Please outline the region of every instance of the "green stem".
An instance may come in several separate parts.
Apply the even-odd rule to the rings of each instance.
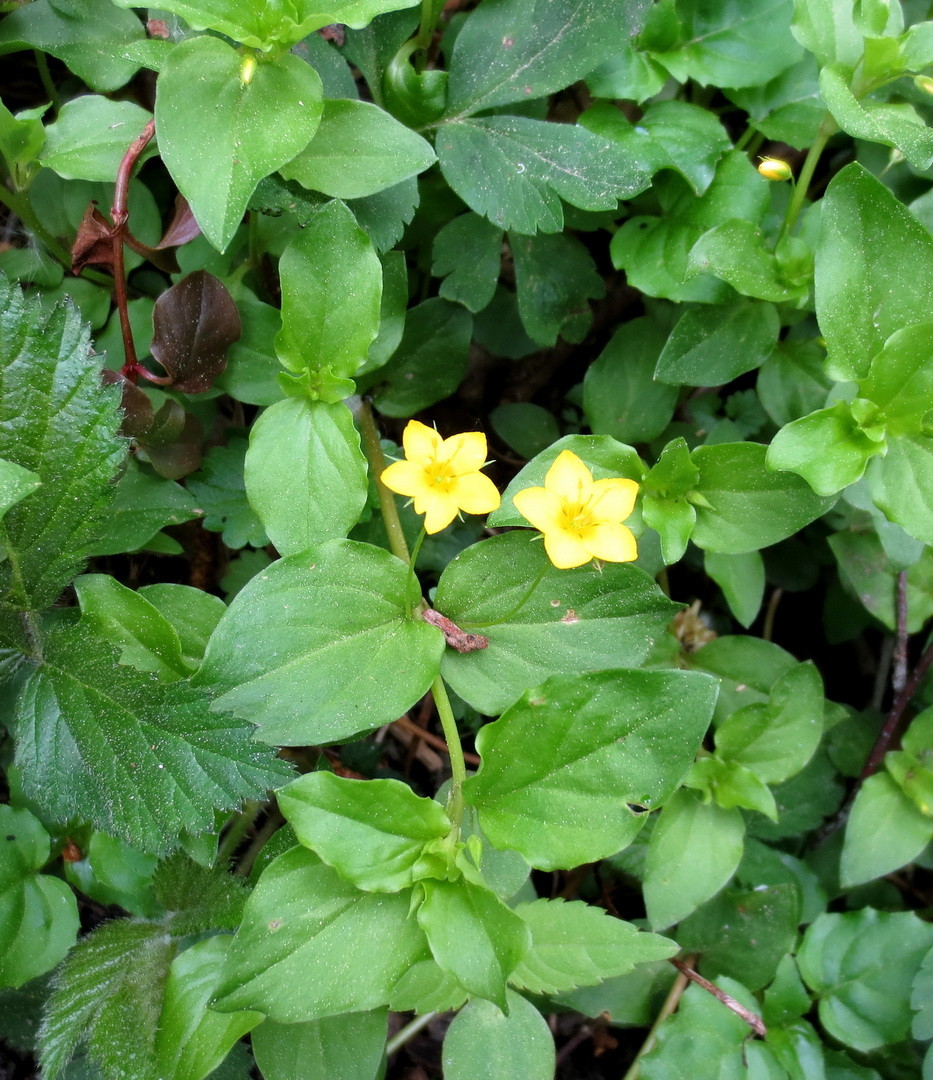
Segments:
[[[378,429],[369,403],[363,400],[357,413],[362,437],[363,448],[372,471],[391,551],[404,562],[411,563],[408,549],[394,496],[381,482],[381,475],[387,465],[381,446]]]
[[[43,244],[50,252],[63,266],[70,267],[72,261],[70,252],[42,226],[32,209],[25,195],[14,194],[0,183],[0,202],[4,203]]]
[[[451,768],[451,787],[446,806],[446,811],[451,823],[453,833],[459,835],[464,809],[462,786],[466,778],[466,767],[459,735],[446,687],[440,675],[432,685],[432,692],[448,750]]]
[[[829,140],[838,129],[831,115],[827,114],[822,123],[815,139],[809,150],[799,175],[789,203],[778,240],[791,233],[807,196],[818,161]]]
[[[51,75],[45,54],[39,50],[33,50],[39,76],[45,91],[49,99],[56,117],[61,109],[61,100]]]
[[[235,876],[246,877],[250,875],[256,858],[272,835],[282,826],[283,820],[279,814],[271,812],[267,820],[254,836],[233,871]]]
[[[229,860],[249,831],[262,809],[263,803],[251,801],[244,804],[243,810],[235,817],[218,849],[217,863],[222,866]]]
[[[757,132],[755,128],[750,124],[734,145],[734,150],[743,152]]]
[[[680,999],[689,983],[688,978],[681,972],[679,972],[645,1040],[622,1080],[637,1080],[640,1072],[641,1059],[655,1046],[657,1030],[660,1026],[676,1009]]]
[[[415,1018],[397,1032],[395,1036],[387,1042],[385,1052],[387,1057],[395,1053],[420,1031],[430,1023],[438,1014],[434,1012],[429,1012]]]
[[[421,14],[419,28],[416,40],[416,48],[424,50],[429,47],[441,13],[443,9],[443,0],[421,0]]]
[[[466,621],[459,624],[463,629],[479,629],[501,624],[514,617],[530,598],[541,582],[547,571],[549,565],[545,565],[517,605],[504,615],[497,619],[483,622],[472,622]]]

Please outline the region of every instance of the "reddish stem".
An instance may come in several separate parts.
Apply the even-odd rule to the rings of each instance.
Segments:
[[[765,1024],[759,1016],[747,1009],[739,1002],[677,958],[673,958],[669,961],[687,978],[706,990],[724,1005],[735,1013],[747,1023],[758,1037],[765,1038],[767,1034]]]

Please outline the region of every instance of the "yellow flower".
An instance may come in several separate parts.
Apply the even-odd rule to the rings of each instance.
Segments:
[[[781,159],[775,158],[767,157],[762,159],[757,167],[757,171],[765,178],[771,181],[785,181],[791,179],[792,172],[789,164]]]
[[[444,439],[432,428],[413,420],[408,423],[403,434],[403,443],[406,460],[393,463],[382,472],[381,479],[384,485],[399,494],[413,497],[415,512],[425,515],[424,527],[428,534],[437,533],[449,525],[460,510],[475,514],[489,513],[499,507],[500,494],[490,479],[479,472],[486,460],[487,444],[485,436],[479,432],[466,432]]]
[[[632,513],[638,488],[637,483],[629,479],[615,478],[594,481],[590,469],[573,453],[564,449],[555,460],[545,477],[545,486],[528,488],[517,493],[513,499],[516,508],[532,525],[543,533],[546,553],[555,567],[562,569],[580,566],[594,558],[610,562],[632,561],[638,556],[634,534],[621,522]]]

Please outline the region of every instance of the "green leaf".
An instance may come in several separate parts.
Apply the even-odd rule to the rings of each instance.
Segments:
[[[199,865],[181,851],[160,862],[152,878],[152,883],[159,902],[167,914],[164,923],[177,936],[202,933],[214,930],[233,930],[239,925],[248,892],[242,879],[231,875],[224,870]]]
[[[796,39],[817,58],[821,67],[838,62],[853,69],[861,58],[864,50],[863,35],[855,25],[855,8],[846,0],[795,0],[791,31]]]
[[[329,1017],[303,1023],[281,1024],[269,1019],[252,1032],[251,1041],[257,1064],[265,1080],[305,1080],[310,1075],[338,1077],[342,1080],[373,1080],[378,1076],[384,1057],[387,1032],[387,1011],[385,1008]]]
[[[819,80],[820,93],[834,119],[844,131],[856,138],[896,148],[918,170],[926,170],[933,162],[933,135],[922,117],[911,105],[904,103],[896,104],[874,101],[868,97],[857,99],[850,88],[851,70],[843,65],[837,64],[822,68]]]
[[[809,662],[792,668],[772,685],[770,703],[752,703],[736,711],[715,731],[716,748],[723,759],[735,761],[749,769],[764,782],[770,784],[780,783],[799,773],[813,756],[822,737],[824,722],[824,703],[822,681],[816,668]]]
[[[872,402],[879,408],[884,419],[888,435],[919,434],[923,431],[922,419],[929,411],[933,393],[933,323],[922,323],[907,327],[892,334],[881,350],[872,360],[868,375],[859,385],[859,396]]]
[[[349,409],[342,403],[329,404],[290,397],[269,407],[253,425],[245,461],[244,475],[247,497],[274,545],[282,555],[295,554],[323,541],[345,537],[360,516],[367,498],[367,467]]]
[[[274,343],[282,364],[297,375],[306,371],[346,381],[364,362],[379,327],[382,274],[381,264],[368,238],[344,204],[334,201],[322,208],[290,242],[280,261],[282,289],[282,327]],[[324,382],[320,397],[327,402],[337,402],[347,395],[342,383],[331,393]]]
[[[37,474],[11,461],[0,459],[0,518],[11,508],[42,485],[42,481]]]
[[[378,382],[372,392],[373,404],[385,416],[408,417],[452,394],[466,375],[472,331],[472,317],[463,307],[439,298],[431,298],[408,310],[401,342],[390,360],[377,373]]]
[[[764,564],[760,553],[756,551],[740,554],[727,555],[708,551],[704,553],[704,570],[720,587],[732,613],[741,625],[748,628],[758,615],[764,594],[765,580]]]
[[[872,360],[892,334],[906,326],[929,320],[929,297],[933,288],[933,237],[895,196],[861,166],[853,162],[833,178],[822,201],[820,236],[816,254],[815,288],[817,317],[828,349],[828,371],[835,379],[864,379]],[[850,302],[853,294],[862,298],[856,307]],[[904,251],[911,252],[908,262],[903,259]]]
[[[703,499],[696,501],[697,521],[691,538],[701,548],[726,554],[737,554],[769,546],[793,534],[818,517],[829,507],[830,501],[815,494],[807,483],[793,473],[771,471],[766,466],[767,447],[756,443],[724,443],[697,447],[691,456],[699,471],[697,490]]]
[[[118,10],[100,0],[67,0],[67,5],[49,0],[35,0],[10,12],[0,24],[0,55],[24,49],[37,49],[55,56],[93,89],[102,92],[117,90],[130,80],[141,65],[128,54],[129,49],[145,40],[145,28],[134,12]]]
[[[142,595],[122,585],[108,574],[86,574],[78,577],[74,583],[82,613],[83,624],[101,639],[121,650],[120,662],[145,672],[157,672],[166,682],[188,677],[190,671],[182,657],[180,640],[172,624]]]
[[[382,258],[383,276],[379,332],[368,351],[367,359],[357,373],[358,378],[383,366],[397,349],[402,339],[407,315],[408,293],[408,272],[404,253],[400,251],[387,252]]]
[[[397,892],[424,876],[423,850],[426,845],[447,835],[451,826],[442,806],[434,800],[417,796],[408,785],[396,780],[349,780],[324,771],[308,773],[277,792],[278,803],[284,817],[293,827],[300,842],[313,851],[344,878],[366,891]]]
[[[623,42],[621,49],[587,76],[585,81],[592,95],[597,98],[620,99],[630,100],[640,104],[655,96],[662,88],[667,80],[667,72],[647,53],[636,47],[636,42]]]
[[[752,771],[735,761],[722,760],[719,756],[707,756],[695,761],[684,784],[689,787],[700,792],[706,802],[711,799],[723,809],[739,808],[757,811],[777,823],[779,816],[775,800],[768,786]]]
[[[855,531],[841,531],[830,536],[827,541],[839,565],[840,576],[865,608],[893,632],[896,628],[895,598],[898,568],[892,565],[877,535],[873,532]],[[918,632],[933,614],[933,551],[927,548],[919,560],[907,569],[907,628],[910,633]]]
[[[507,996],[508,1013],[504,1012],[491,1002],[481,999],[471,1000],[455,1017],[444,1039],[442,1060],[445,1080],[473,1080],[480,1075],[489,1080],[552,1080],[555,1067],[555,1054],[553,1038],[545,1020],[534,1006],[519,994],[509,990]]]
[[[450,63],[448,115],[460,118],[497,106],[542,97],[571,85],[613,54],[619,44],[639,31],[647,0],[496,0],[471,13],[456,39]]]
[[[207,697],[184,682],[163,684],[116,663],[116,650],[82,626],[63,626],[47,630],[43,642],[43,660],[28,678],[19,696],[14,724],[17,740],[16,762],[22,771],[23,790],[50,815],[64,821],[75,815],[145,851],[157,853],[173,848],[182,829],[197,833],[214,827],[214,809],[233,808],[242,798],[259,796],[289,773],[286,767],[252,741],[250,727],[223,716],[210,716]]]
[[[645,572],[626,564],[608,564],[598,571],[591,564],[571,571],[554,569],[540,544],[526,531],[497,536],[468,548],[453,560],[441,576],[433,604],[463,629],[476,628],[490,639],[487,648],[462,655],[448,649],[441,670],[455,692],[480,711],[495,716],[527,689],[554,675],[639,665],[676,611]]]
[[[518,988],[533,993],[549,995],[581,986],[592,985],[609,978],[628,973],[637,965],[667,959],[677,951],[677,945],[668,939],[641,931],[632,924],[610,916],[602,909],[579,901],[542,900],[519,904],[515,910],[531,930],[531,947],[514,971],[510,981]]]
[[[813,56],[808,54],[768,82],[739,89],[730,89],[725,91],[727,97],[748,113],[751,124],[771,141],[785,142],[797,149],[805,149],[815,141],[826,114],[826,108],[819,94],[818,78],[819,70]]]
[[[453,190],[474,210],[502,228],[526,234],[560,232],[563,226],[562,199],[583,210],[614,210],[619,199],[630,197],[647,187],[648,177],[640,163],[625,150],[578,125],[548,123],[523,117],[498,115],[443,123],[438,132],[436,146],[442,172]]]
[[[808,929],[797,957],[801,973],[807,985],[819,995],[819,1015],[821,1023],[830,1035],[857,1050],[866,1052],[882,1045],[901,1041],[908,1033],[912,1019],[909,1004],[912,981],[925,954],[933,944],[933,927],[908,912],[889,913],[864,908],[856,912],[822,914]]]
[[[8,508],[0,527],[0,541],[9,556],[0,565],[0,597],[5,605],[20,610],[38,610],[51,605],[83,565],[102,526],[112,491],[109,483],[125,453],[125,442],[115,435],[121,419],[116,391],[100,386],[100,357],[90,355],[88,335],[73,306],[63,305],[46,314],[36,299],[25,300],[20,290],[0,278],[0,371],[4,391],[0,405],[0,457],[33,473],[43,484],[31,497]]]
[[[484,309],[491,302],[500,273],[502,257],[502,230],[471,211],[451,219],[438,233],[434,240],[431,272],[433,276],[444,278],[439,289],[440,297],[462,304],[474,314]]]
[[[46,141],[40,156],[41,164],[66,179],[78,179],[113,182],[120,164],[130,145],[141,133],[152,117],[148,111],[129,101],[112,101],[100,95],[85,95],[64,103],[55,121],[46,127]],[[156,151],[148,146],[141,156],[143,161]]]
[[[467,993],[454,976],[441,967],[431,958],[418,961],[410,967],[394,986],[390,998],[389,1006],[392,1011],[412,1011],[422,1014],[431,1012],[456,1010],[462,1006],[467,998]]]
[[[427,954],[427,942],[415,919],[409,917],[410,893],[378,894],[360,892],[306,849],[298,847],[280,856],[265,869],[246,906],[242,923],[230,946],[214,1006],[225,1011],[257,1009],[277,1021],[290,1024],[379,1008],[388,1002],[391,989],[408,967]]]
[[[132,1047],[143,1076],[154,1066],[154,1048],[165,986],[176,947],[170,935],[158,924],[120,918],[103,925],[84,938],[69,954],[56,976],[55,988],[48,1001],[38,1038],[39,1056],[43,1074],[49,1080],[59,1079],[80,1041],[87,1040],[91,1057],[106,1075],[120,1075],[125,1068],[127,1047]]]
[[[296,0],[284,10],[277,6],[271,8],[262,0],[169,0],[163,10],[179,15],[197,30],[215,30],[255,49],[270,50],[275,45],[287,48],[299,42],[314,31],[335,22],[356,28],[365,27],[375,16],[413,5],[409,0],[331,0],[323,5],[315,0]],[[113,0],[121,7],[131,7],[134,0]]]
[[[628,844],[643,825],[646,814],[637,811],[662,805],[683,779],[709,723],[716,692],[715,683],[707,677],[679,672],[614,671],[552,679],[528,692],[497,721],[484,726],[477,737],[482,767],[464,786],[464,798],[477,809],[483,830],[496,846],[517,850],[538,869],[568,868],[608,856]],[[531,740],[536,748],[532,756],[521,751]]]
[[[717,893],[731,878],[742,856],[745,827],[740,810],[723,808],[713,803],[705,803],[693,792],[681,788],[666,802],[650,837],[645,865],[644,894],[649,923],[655,929],[663,929],[680,921]]]
[[[760,368],[756,385],[756,389],[760,402],[774,423],[780,427],[819,409],[825,404],[832,381],[823,370],[824,351],[817,343],[808,341],[785,341],[779,343]]]
[[[847,822],[840,864],[841,883],[848,888],[889,874],[916,859],[933,838],[933,819],[923,814],[888,773],[882,772],[866,778],[860,786]]]
[[[229,710],[258,725],[260,738],[274,744],[299,745],[333,742],[393,721],[422,697],[436,676],[445,639],[436,629],[410,615],[418,600],[410,590],[407,567],[386,551],[351,541],[332,541],[274,563],[239,592],[212,637],[197,680],[220,695],[214,708]],[[285,609],[290,613],[287,622],[281,619]]]
[[[794,948],[797,936],[799,900],[797,887],[789,883],[770,886],[763,885],[750,890],[727,889],[705,904],[680,924],[677,935],[680,946],[685,953],[702,953],[702,974],[717,981],[723,975],[739,980],[751,990],[759,990],[772,981],[781,960]]]
[[[715,4],[688,0],[677,5],[677,12],[680,17],[679,41],[675,47],[663,52],[654,51],[654,55],[680,83],[692,79],[703,85],[732,87],[755,86],[772,78],[801,58],[801,50],[788,34],[793,10],[792,0],[728,0]]]
[[[933,1037],[933,1014],[930,1010],[933,999],[933,954],[928,952],[922,961],[920,969],[915,977],[912,988],[911,1007],[917,1011],[912,1024],[912,1035],[918,1039],[928,1039]]]
[[[698,196],[702,195],[713,181],[717,164],[724,153],[732,149],[732,142],[716,115],[701,107],[683,101],[669,100],[650,103],[636,124],[631,124],[616,107],[607,103],[599,104],[588,109],[581,115],[580,122],[589,129],[620,145],[647,163],[653,175],[664,168],[680,174]],[[613,93],[612,97],[629,97]]]
[[[878,507],[893,521],[897,523],[914,538],[928,544],[933,542],[933,439],[927,435],[891,439],[886,456],[871,461],[868,471],[869,488]]]
[[[686,272],[687,279],[698,274],[710,273],[727,282],[743,295],[773,302],[805,300],[808,292],[807,286],[787,279],[779,257],[766,245],[761,229],[751,222],[740,220],[730,220],[704,233],[689,251]],[[754,305],[756,310],[763,311],[763,305]],[[749,347],[743,338],[743,347]]]
[[[250,545],[257,548],[265,546],[269,541],[257,514],[248,503],[244,478],[244,460],[248,445],[246,439],[234,438],[225,445],[213,447],[206,456],[199,471],[186,482],[204,514],[203,524],[206,529],[222,533],[223,544],[235,550]]]
[[[214,386],[242,402],[265,406],[270,405],[281,399],[284,393],[278,382],[279,366],[274,347],[274,339],[281,327],[281,315],[279,310],[259,300],[247,290],[241,290],[236,297],[238,309],[242,318],[242,333],[240,339],[231,345],[227,355],[228,362],[226,370],[215,379]]]
[[[655,367],[666,338],[665,333],[652,317],[643,316],[625,323],[617,330],[599,357],[588,368],[584,379],[583,402],[585,417],[595,435],[608,435],[624,443],[648,442],[661,434],[670,422],[678,396],[678,389],[653,379]]]
[[[642,511],[646,524],[659,533],[662,553],[665,563],[670,564],[682,558],[696,522],[696,510],[686,497],[696,489],[699,472],[690,455],[685,438],[679,437],[665,445],[656,463],[645,478]]]
[[[525,237],[513,232],[508,238],[514,261],[519,313],[526,331],[535,342],[543,346],[554,346],[559,335],[569,342],[578,343],[584,339],[592,322],[592,313],[588,300],[605,296],[605,285],[585,247],[575,238],[565,233]]]
[[[262,1014],[254,1011],[218,1013],[208,1007],[217,985],[222,964],[233,938],[220,935],[201,941],[174,958],[165,988],[164,999],[155,1045],[155,1052],[158,1075],[165,1080],[201,1080],[221,1064],[234,1043],[263,1020]]]
[[[315,133],[321,116],[323,95],[320,78],[313,68],[288,52],[273,61],[257,63],[249,82],[243,79],[244,58],[219,38],[204,35],[185,40],[173,48],[158,79],[155,114],[160,154],[208,240],[221,252],[228,247],[258,182],[289,161],[305,147]]]
[[[449,972],[472,997],[486,998],[506,1010],[506,982],[530,946],[531,935],[526,923],[495,894],[485,887],[462,878],[456,881],[425,880],[421,883],[425,898],[417,910],[417,921],[427,937],[434,960],[445,971]]]
[[[79,927],[78,911],[74,895],[66,883],[55,877],[38,873],[50,859],[50,839],[41,823],[27,810],[0,804],[0,832],[6,839],[0,850],[0,987],[17,987],[54,968],[74,944]]]
[[[161,913],[152,885],[152,877],[158,861],[155,856],[141,853],[122,841],[95,830],[83,847],[84,857],[77,862],[64,862],[65,879],[81,892],[104,905],[117,904],[131,914],[152,919]]]
[[[296,180],[305,187],[339,199],[352,199],[373,195],[422,172],[436,160],[434,152],[427,141],[376,105],[356,100],[336,99],[325,101],[319,129],[305,149],[279,170],[286,180]]]
[[[760,366],[776,344],[780,328],[780,320],[774,306],[743,300],[727,307],[707,306],[685,310],[675,325],[657,361],[655,378],[673,385],[713,386],[728,382],[745,372]]]
[[[506,444],[523,458],[527,460],[546,449],[560,438],[560,430],[556,419],[552,413],[542,407],[529,402],[516,402],[499,405],[490,412],[489,418],[495,432]]]

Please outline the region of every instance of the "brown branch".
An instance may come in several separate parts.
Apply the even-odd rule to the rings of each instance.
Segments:
[[[487,649],[490,640],[484,635],[472,633],[463,630],[447,617],[432,608],[427,608],[422,614],[422,618],[431,625],[441,629],[444,635],[446,644],[462,654]]]
[[[898,572],[896,599],[896,635],[893,656],[893,669],[891,679],[893,691],[897,694],[902,690],[906,681],[907,673],[908,620],[907,575],[906,569]]]
[[[677,958],[673,958],[669,961],[687,978],[706,990],[725,1006],[734,1012],[751,1027],[757,1037],[766,1038],[767,1030],[761,1018],[747,1009],[736,1000],[699,974],[685,963]]]

